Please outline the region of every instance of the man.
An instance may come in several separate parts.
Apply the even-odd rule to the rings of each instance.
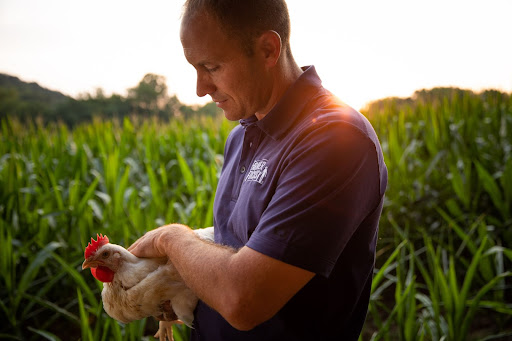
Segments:
[[[185,56],[197,71],[197,96],[210,95],[229,120],[240,120],[241,124],[232,131],[225,145],[225,160],[219,182],[214,205],[215,244],[203,242],[186,226],[177,224],[167,225],[147,233],[128,249],[138,256],[166,256],[171,259],[187,284],[200,298],[195,314],[192,340],[357,340],[366,316],[374,263],[378,226],[387,179],[387,173],[378,139],[369,122],[359,113],[339,101],[323,87],[313,67],[299,68],[293,59],[289,42],[289,16],[284,0],[187,0],[180,31]]]

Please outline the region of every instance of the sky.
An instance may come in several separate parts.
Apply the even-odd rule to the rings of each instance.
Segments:
[[[512,0],[432,0],[428,1],[406,0],[287,0],[292,25],[291,40],[292,51],[299,65],[314,65],[325,86],[348,104],[360,110],[368,101],[391,96],[409,97],[417,90],[441,86],[454,86],[477,91],[490,88],[512,92]],[[125,96],[128,88],[135,87],[147,72],[165,76],[170,94],[187,104],[204,104],[210,100],[209,96],[200,99],[195,92],[195,71],[185,60],[179,38],[180,17],[183,0],[150,0],[144,1],[116,0],[0,0],[0,71],[75,97],[102,88],[106,94],[118,93]]]

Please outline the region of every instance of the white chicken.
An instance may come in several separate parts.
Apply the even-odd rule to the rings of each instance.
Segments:
[[[97,235],[97,241],[92,238],[84,253],[85,260],[82,265],[82,269],[90,268],[94,277],[104,283],[102,293],[103,307],[107,314],[122,323],[126,323],[152,316],[160,320],[158,333],[154,336],[162,340],[168,339],[172,341],[172,324],[179,323],[178,319],[191,328],[194,320],[193,312],[198,300],[194,293],[187,287],[171,262],[166,258],[138,258],[121,246],[109,243],[108,237],[101,235]],[[201,239],[213,241],[214,227],[194,230]]]

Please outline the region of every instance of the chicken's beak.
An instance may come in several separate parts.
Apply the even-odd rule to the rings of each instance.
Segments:
[[[93,260],[86,259],[83,263],[82,265],[82,269],[93,268],[97,267],[97,261]]]

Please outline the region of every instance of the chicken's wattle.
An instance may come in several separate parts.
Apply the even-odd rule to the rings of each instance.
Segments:
[[[93,276],[97,279],[102,282],[112,282],[115,274],[113,271],[106,267],[100,266],[96,267],[98,268],[91,268],[91,272]]]

